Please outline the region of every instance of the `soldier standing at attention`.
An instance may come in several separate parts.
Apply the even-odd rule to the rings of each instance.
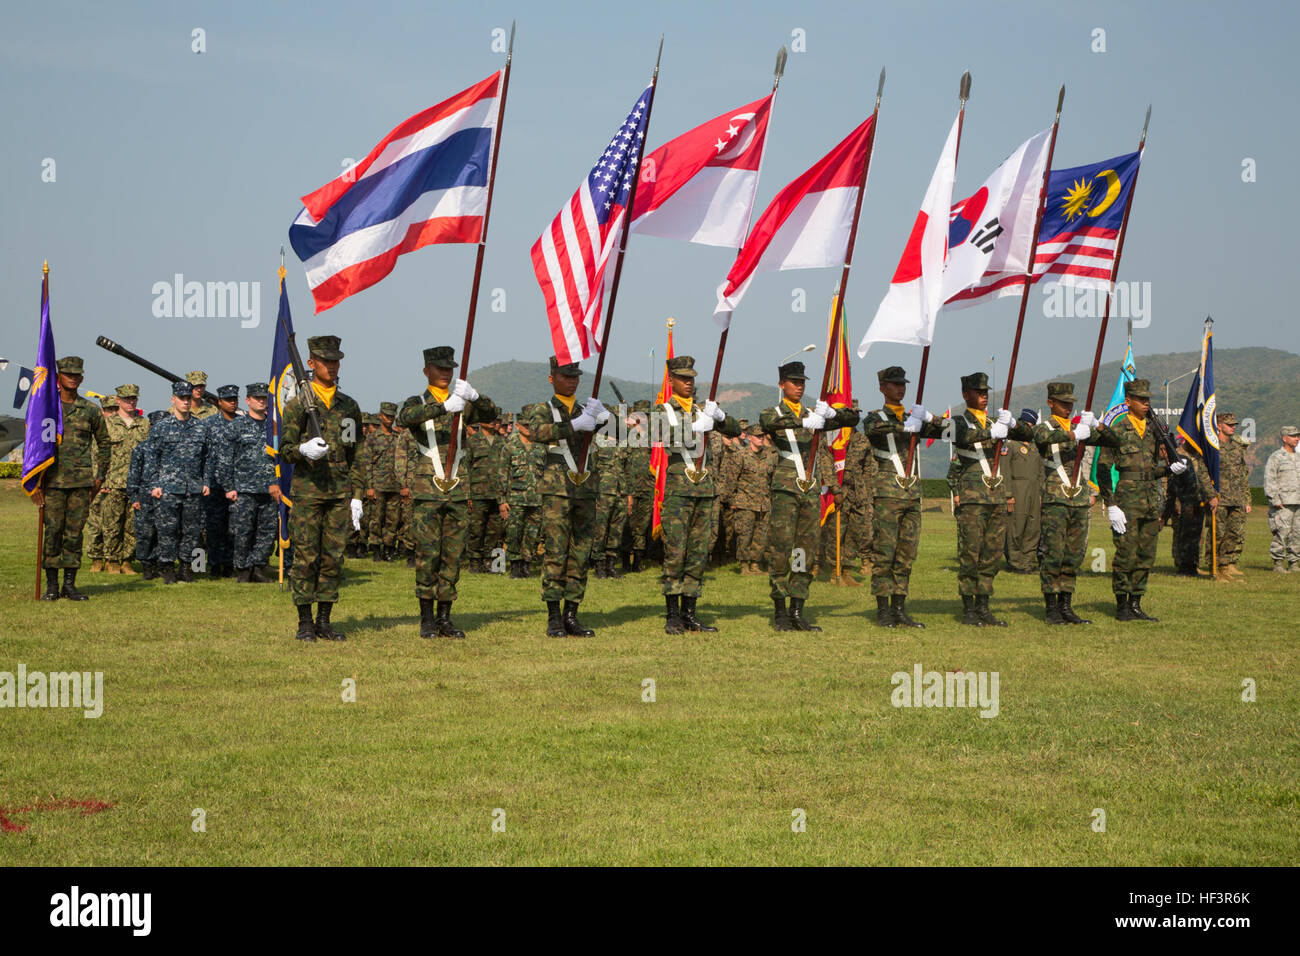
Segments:
[[[531,404],[523,407],[513,433],[507,439],[509,475],[507,497],[506,547],[511,579],[522,579],[531,576],[530,560],[535,556],[541,530],[541,499],[539,483],[545,463],[546,448],[532,440],[527,420],[537,409]]]
[[[988,413],[988,381],[986,372],[977,372],[961,377],[961,384],[965,410],[953,418],[953,444],[957,457],[956,493],[960,501],[956,509],[959,569],[958,588],[963,607],[962,624],[976,626],[1006,626],[1006,622],[995,617],[988,606],[994,583],[1006,546],[1008,513],[1015,507],[1004,475],[993,476],[992,459],[998,442],[1008,439],[1026,441],[1032,438],[1032,431],[1026,423],[1014,420],[1007,409],[1001,409],[991,418]]]
[[[644,559],[653,513],[655,478],[650,468],[651,453],[648,416],[651,410],[651,401],[644,399],[634,403],[633,410],[628,419],[629,430],[625,461],[626,488],[629,502],[628,513],[629,542],[631,549],[630,572],[639,573],[645,569]]]
[[[85,543],[86,557],[91,560],[90,573],[97,573],[105,571],[105,536],[102,517],[102,510],[104,502],[103,487],[92,499],[85,526]],[[117,401],[115,396],[103,396],[99,399],[103,418],[106,425],[117,416]]]
[[[1238,419],[1232,412],[1220,412],[1215,415],[1219,442],[1219,494],[1210,502],[1210,509],[1215,517],[1218,549],[1217,564],[1219,581],[1246,577],[1237,567],[1244,545],[1246,516],[1251,512],[1250,492],[1245,451],[1247,446],[1234,438]],[[1212,535],[1205,534],[1206,543],[1204,562],[1207,568],[1213,568]]]
[[[1269,553],[1274,562],[1274,571],[1288,573],[1300,572],[1300,455],[1297,451],[1297,445],[1300,441],[1300,428],[1288,424],[1281,429],[1280,447],[1270,455],[1265,468],[1264,490],[1269,503],[1269,525],[1272,536]]]
[[[360,527],[362,486],[356,460],[362,436],[362,414],[355,400],[338,389],[339,364],[343,357],[338,336],[322,335],[308,338],[310,383],[300,383],[299,389],[311,388],[322,435],[310,438],[310,418],[300,393],[283,406],[280,454],[283,460],[294,467],[289,533],[294,559],[289,575],[291,596],[298,612],[297,640],[311,642],[321,639],[341,642],[346,636],[332,627],[331,611],[339,596],[338,592],[349,528]],[[317,604],[315,624],[312,620],[312,603]]]
[[[158,539],[154,517],[155,500],[150,493],[153,485],[151,475],[147,474],[145,467],[149,451],[147,438],[132,449],[126,486],[131,503],[135,541],[135,555],[142,565],[142,576],[145,581],[158,577],[157,554]],[[162,410],[150,412],[147,418],[151,429],[168,413]]]
[[[1012,573],[1031,574],[1039,571],[1039,559],[1041,528],[1043,468],[1044,464],[1034,441],[1008,441],[1003,446],[1001,468],[1007,479],[1009,492],[1015,506],[1008,519],[1005,551],[1008,568]],[[1038,423],[1037,413],[1030,409],[1023,409],[1019,419],[1031,432]]]
[[[230,577],[233,573],[232,560],[232,544],[229,526],[230,514],[230,501],[226,495],[227,487],[221,485],[219,475],[222,457],[226,449],[224,430],[237,419],[239,387],[232,384],[218,387],[217,413],[204,419],[208,448],[205,458],[205,481],[211,491],[202,503],[208,566],[213,577]]]
[[[878,371],[878,387],[885,400],[884,407],[864,416],[863,431],[870,442],[877,466],[872,492],[873,509],[872,591],[877,601],[877,625],[884,627],[925,627],[905,613],[911,571],[919,543],[921,494],[919,478],[915,473],[907,477],[904,463],[911,436],[941,438],[952,420],[937,418],[918,403],[908,413],[902,405],[908,382],[902,367],[892,366]]]
[[[117,412],[107,420],[107,426],[111,451],[107,476],[99,497],[102,501],[101,514],[107,572],[135,575],[130,563],[136,547],[132,502],[127,488],[129,472],[134,449],[148,437],[150,422],[136,413],[139,392],[138,385],[128,384],[116,387]]]
[[[594,437],[590,453],[592,463],[593,479],[597,484],[597,503],[590,562],[597,578],[622,578],[622,572],[618,565],[618,550],[627,511],[625,449],[618,444],[616,436],[602,432]]]
[[[576,461],[581,452],[584,434],[593,432],[610,414],[595,396],[579,407],[574,397],[582,370],[576,362],[562,365],[552,355],[548,380],[555,391],[551,399],[536,406],[527,423],[534,440],[547,446],[546,462],[540,483],[542,499],[542,526],[545,552],[542,579],[542,597],[548,608],[547,636],[593,636],[595,631],[582,625],[576,615],[584,595],[595,520],[595,492],[589,471],[578,475]]]
[[[472,488],[472,498],[468,504],[467,558],[469,572],[474,573],[492,573],[492,551],[503,532],[506,508],[504,475],[500,452],[504,447],[492,421],[486,421],[471,429],[466,438],[467,468],[469,481]]]
[[[63,429],[53,458],[31,498],[34,504],[44,507],[42,564],[45,570],[46,588],[41,600],[52,601],[62,597],[78,601],[89,599],[75,588],[75,580],[83,549],[83,532],[92,500],[102,485],[110,460],[109,436],[101,410],[78,393],[84,370],[82,358],[67,355],[56,363]],[[58,568],[64,568],[62,590],[58,583]],[[92,462],[92,442],[96,447]]]
[[[487,425],[501,413],[491,399],[480,395],[465,379],[453,379],[457,363],[451,346],[425,348],[423,370],[428,387],[405,401],[396,421],[411,432],[420,453],[408,462],[404,486],[412,488],[415,553],[415,591],[420,607],[420,637],[465,638],[465,632],[453,623],[450,613],[466,549],[470,518],[469,500],[480,493],[459,470],[466,451],[463,430],[467,425]],[[459,412],[461,430],[450,472],[446,470],[446,449],[452,438],[453,418]]]
[[[393,561],[397,554],[398,533],[400,524],[401,494],[405,472],[405,456],[400,454],[399,434],[394,427],[398,408],[394,402],[381,402],[377,426],[367,438],[363,450],[364,463],[363,468],[367,483],[365,505],[366,510],[371,512],[371,522],[368,543],[373,553],[373,561]],[[400,459],[402,467],[397,467]]]
[[[777,371],[782,398],[777,407],[762,410],[759,426],[771,438],[779,453],[771,478],[771,502],[767,557],[770,591],[774,606],[773,626],[778,630],[818,631],[822,630],[804,618],[803,611],[812,577],[809,568],[817,553],[820,510],[820,484],[815,470],[828,456],[819,456],[809,474],[807,461],[814,431],[832,432],[843,427],[853,427],[859,422],[859,413],[849,409],[835,409],[821,399],[810,409],[802,403],[807,378],[802,361],[783,364]],[[832,435],[825,434],[822,443],[823,452]]]
[[[205,466],[210,447],[207,443],[207,428],[190,414],[191,390],[186,382],[173,383],[172,412],[152,427],[150,439],[146,442],[147,456],[143,471],[149,476],[150,494],[155,499],[154,514],[158,537],[157,558],[163,569],[163,583],[174,584],[178,578],[177,561],[179,561],[179,579],[186,582],[194,581],[190,563],[202,529],[202,498],[211,491],[205,480]]]
[[[679,355],[666,361],[672,394],[658,410],[671,430],[672,441],[666,443],[667,467],[661,517],[664,545],[661,587],[666,602],[666,634],[718,631],[697,619],[696,612],[712,542],[713,513],[716,495],[708,451],[707,434],[715,429],[729,438],[739,434],[739,425],[711,400],[697,406],[694,395],[696,373],[693,356]]]
[[[1171,548],[1176,574],[1197,578],[1202,532],[1208,503],[1218,497],[1207,471],[1201,465],[1197,453],[1184,442],[1179,447],[1180,453],[1192,462],[1193,466],[1180,475],[1168,476],[1164,511],[1162,515],[1163,523],[1171,523],[1173,530]]]
[[[1114,547],[1112,585],[1117,604],[1116,617],[1119,621],[1157,621],[1140,607],[1155,556],[1161,515],[1159,479],[1168,474],[1182,474],[1188,467],[1182,459],[1171,463],[1159,459],[1164,449],[1157,443],[1156,430],[1150,422],[1150,387],[1147,379],[1135,379],[1125,383],[1124,391],[1129,413],[1109,427],[1114,437],[1114,445],[1104,442],[1099,457],[1098,476],[1101,494],[1113,532]],[[1119,471],[1112,488],[1112,466]]]
[[[266,571],[274,545],[278,524],[278,507],[270,488],[276,483],[275,460],[267,452],[267,430],[266,421],[269,390],[266,383],[253,383],[246,386],[247,415],[234,418],[223,428],[218,480],[230,505],[230,528],[234,570],[240,583],[267,583],[276,579]]]
[[[752,425],[747,431],[745,443],[728,459],[728,463],[734,462],[735,487],[730,512],[735,535],[737,559],[743,575],[754,576],[763,574],[761,565],[766,547],[766,529],[762,518],[770,509],[772,459],[764,453],[765,441],[760,425]]]
[[[843,563],[858,561],[861,574],[869,574],[871,565],[871,552],[873,532],[872,521],[872,485],[876,466],[870,443],[862,432],[855,429],[851,433],[845,456],[844,479],[845,498],[843,543],[844,551]],[[853,399],[853,408],[859,411],[858,400]]]
[[[207,373],[201,370],[195,370],[186,374],[186,381],[192,386],[191,395],[191,417],[196,420],[201,421],[217,414],[217,407],[205,398],[206,392],[205,388],[208,378]]]

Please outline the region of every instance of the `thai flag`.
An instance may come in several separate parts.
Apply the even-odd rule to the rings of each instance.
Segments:
[[[302,199],[305,207],[289,230],[290,243],[304,265],[318,313],[380,281],[391,272],[399,255],[436,243],[474,243],[480,241],[487,204],[493,141],[496,131],[502,71],[411,118],[394,128],[362,161]]]

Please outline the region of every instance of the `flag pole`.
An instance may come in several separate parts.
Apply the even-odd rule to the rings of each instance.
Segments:
[[[830,346],[827,352],[819,398],[824,401],[830,381],[834,358],[840,351],[838,345],[842,320],[844,299],[850,273],[861,209],[867,184],[874,144],[879,110],[886,74],[883,67],[879,77],[871,126],[866,147],[866,159],[856,200],[851,228],[846,248],[845,260],[837,292],[830,331]],[[804,471],[811,478],[821,435],[821,430],[813,432]]]
[[[44,493],[45,473],[44,469],[38,479],[37,487],[40,494],[40,504],[38,508],[38,519],[36,557],[36,581],[34,598],[39,601],[41,596],[43,552],[45,502]],[[42,276],[43,274],[41,307],[43,311],[48,298],[49,271],[48,260],[43,260]],[[57,373],[55,385],[57,389]]]
[[[1001,408],[1008,408],[1010,403],[1023,327],[1031,288],[1041,225],[1044,214],[1051,170],[1065,90],[1062,84],[1059,94],[1040,191],[1040,197],[1028,257],[1020,307]],[[993,477],[997,477],[1003,440],[995,442],[991,472]]]
[[[460,359],[460,379],[468,378],[469,359],[475,323],[491,208],[498,163],[499,152],[512,60],[515,25],[512,21],[506,61],[500,84],[500,93],[487,190],[486,205],[476,254],[475,267],[472,283],[465,337]],[[461,412],[453,414],[451,425],[451,434],[447,449],[444,473],[447,477],[448,491],[458,480],[452,475],[457,449],[461,418]]]
[[[961,79],[959,90],[959,110],[957,134],[954,155],[954,176],[964,122],[964,113],[970,90],[971,82],[970,71],[965,71]],[[931,345],[924,345],[919,373],[915,401],[917,405],[922,404]],[[914,457],[919,433],[912,433],[909,442],[905,476],[910,478],[912,474]]]
[[[715,400],[724,355],[730,326],[730,318],[720,334],[708,398],[709,402]],[[775,96],[782,78],[787,59],[787,51],[784,45],[778,51],[774,73],[774,79],[772,89],[772,96]]]
[[[620,242],[602,332],[600,353],[592,385],[592,397],[597,399],[603,374],[603,369],[621,276],[622,268],[632,221],[637,187],[641,174],[641,164],[649,137],[651,116],[655,95],[663,45],[662,35],[650,86],[650,93],[646,108],[645,134],[639,145],[635,173],[629,188],[628,200],[621,229]],[[576,474],[583,475],[593,432],[585,432],[576,464]]]
[[[1085,406],[1085,410],[1090,410],[1093,403],[1097,378],[1109,320],[1114,281],[1117,274],[1127,233],[1128,222],[1141,162],[1135,172],[1126,201],[1108,287],[1104,310],[1097,342]],[[1084,454],[1084,447],[1081,443],[1077,449],[1070,482],[1077,486],[1079,482],[1079,474]],[[1144,149],[1152,108],[1149,104],[1140,138],[1138,153]]]

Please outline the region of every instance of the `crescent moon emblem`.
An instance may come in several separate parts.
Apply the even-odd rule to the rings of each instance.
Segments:
[[[732,117],[730,122],[743,121],[747,124],[728,148],[714,157],[714,161],[733,159],[748,149],[756,134],[756,124],[750,122],[756,114],[753,113],[742,113]]]
[[[1118,174],[1113,170],[1108,169],[1098,173],[1098,178],[1105,177],[1108,183],[1107,190],[1100,203],[1088,211],[1087,216],[1094,218],[1098,217],[1113,204],[1121,189],[1121,184]]]

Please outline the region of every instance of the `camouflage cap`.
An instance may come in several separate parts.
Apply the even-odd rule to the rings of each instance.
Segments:
[[[398,411],[397,406],[394,402],[381,402],[379,413],[385,415],[392,417],[395,417]]]
[[[340,350],[341,340],[337,335],[321,335],[308,338],[309,356],[326,361],[338,361],[344,359],[344,353]]]
[[[1146,379],[1135,379],[1125,383],[1124,390],[1125,397],[1136,397],[1150,399],[1151,395],[1150,390],[1150,382]]]
[[[515,414],[508,412],[502,412],[497,420],[504,425],[512,425],[515,421]]]
[[[454,354],[454,348],[450,346],[438,346],[423,349],[423,357],[425,366],[449,369],[458,367]]]
[[[183,398],[191,398],[194,387],[190,383],[177,381],[172,384],[172,392],[173,396]]]
[[[115,393],[118,398],[138,398],[139,394],[139,389],[138,385],[132,384],[125,384],[116,386]]]
[[[58,372],[67,374],[80,375],[84,374],[84,369],[82,357],[77,356],[65,356],[57,360],[56,366]]]
[[[583,372],[577,363],[560,364],[558,360],[555,356],[551,356],[549,361],[550,373],[571,376],[580,376]]]
[[[800,361],[792,361],[780,366],[778,370],[779,381],[807,381],[804,363]]]
[[[899,366],[891,366],[878,371],[878,384],[892,383],[901,384],[907,384],[910,382],[906,377],[905,370]]]
[[[738,426],[743,430],[750,427],[749,421],[746,419],[738,419],[737,422]]]
[[[763,435],[763,431],[760,425],[756,424],[745,428],[743,430],[745,434],[754,437],[760,437]]]
[[[239,398],[239,388],[237,385],[229,384],[218,387],[217,395],[218,399],[234,401]]]
[[[105,395],[100,398],[101,407],[105,409],[116,409],[118,405],[117,397],[114,395]]]
[[[1218,423],[1235,427],[1238,423],[1236,416],[1230,412],[1217,412],[1215,417]]]
[[[264,382],[251,383],[245,386],[246,397],[253,398],[269,398],[270,393],[268,384]]]
[[[652,406],[652,402],[648,399],[642,399],[635,402],[632,407],[632,411],[637,412],[649,412]]]
[[[666,362],[668,372],[673,375],[690,378],[696,377],[697,373],[694,367],[694,360],[693,356],[687,355],[677,355],[670,359]]]
[[[1047,386],[1047,395],[1049,399],[1053,399],[1065,403],[1074,403],[1076,399],[1072,382],[1059,381],[1054,382],[1049,382]]]
[[[362,422],[363,426],[374,426],[379,424],[378,417],[375,413],[363,413],[362,418]]]
[[[981,391],[987,391],[989,388],[987,373],[983,372],[975,372],[961,377],[961,387],[963,391],[970,390]]]
[[[1300,427],[1292,425],[1282,426],[1281,435],[1285,437],[1300,437]]]
[[[207,373],[200,370],[187,372],[186,381],[193,386],[205,386],[208,379]]]

